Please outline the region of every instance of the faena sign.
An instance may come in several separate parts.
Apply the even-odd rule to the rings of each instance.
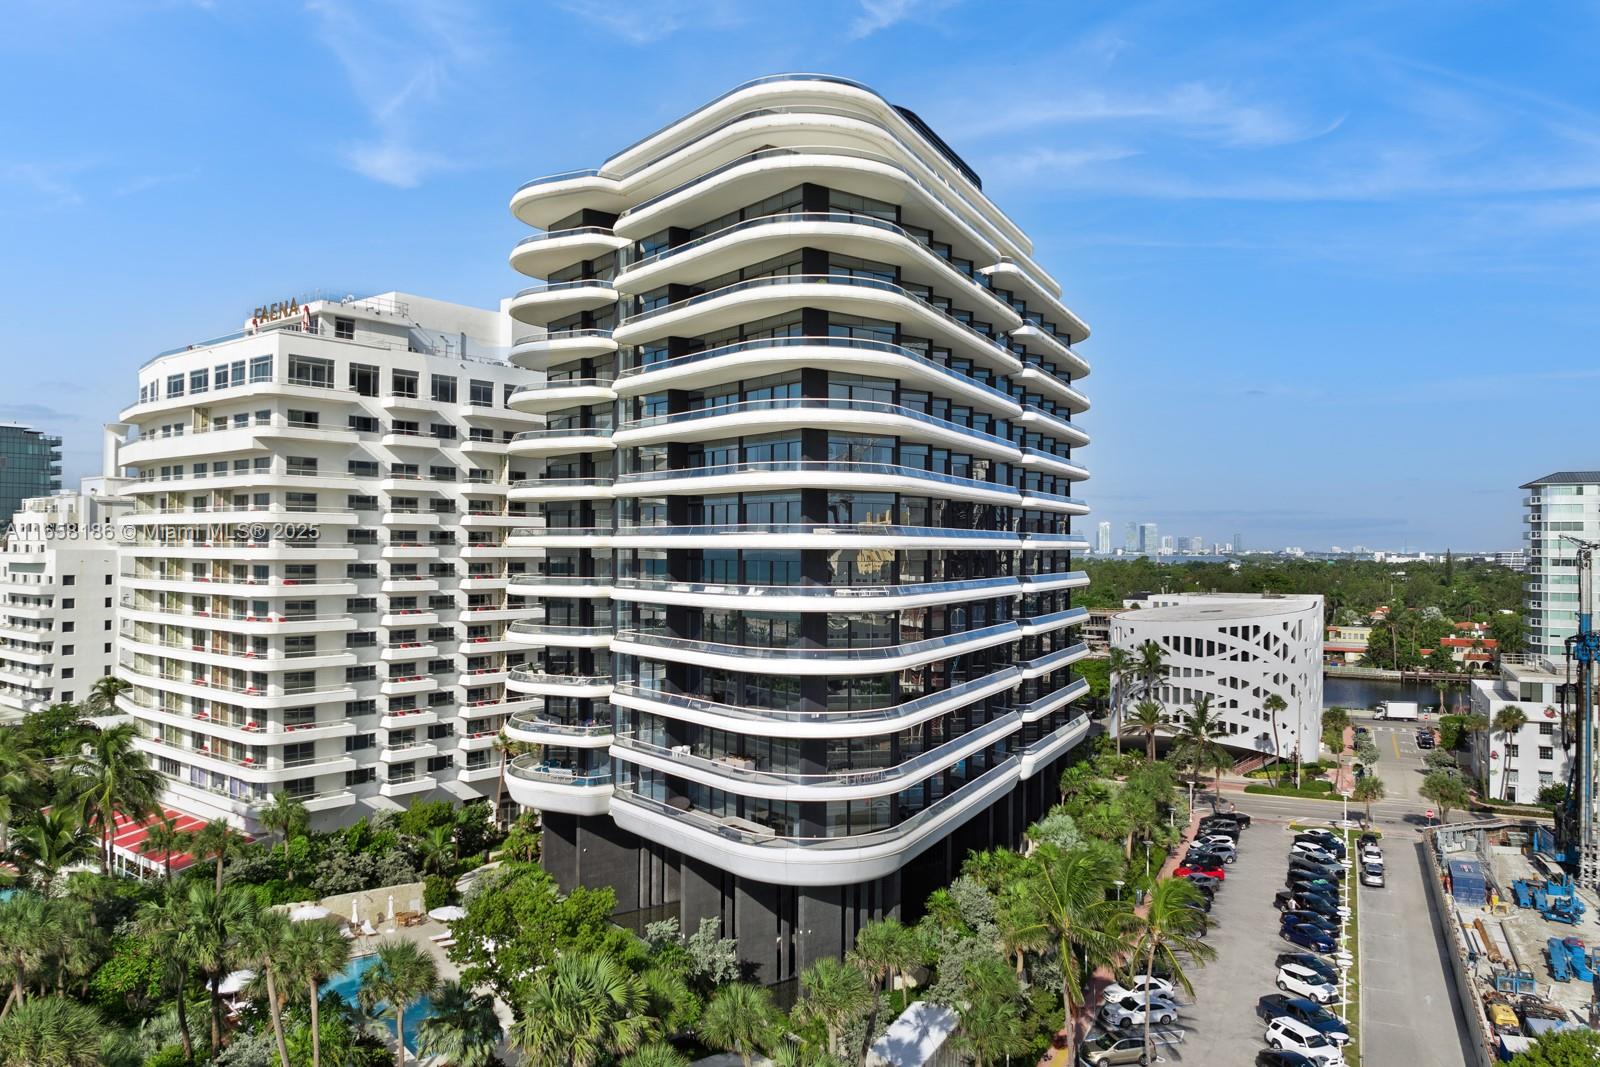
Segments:
[[[301,308],[296,299],[293,299],[256,307],[253,316],[253,321],[258,323],[269,322],[292,317],[300,314]]]

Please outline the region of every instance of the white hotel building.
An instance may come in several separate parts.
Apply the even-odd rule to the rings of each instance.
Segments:
[[[1084,654],[1071,590],[1086,584],[1071,555],[1089,547],[1072,522],[1088,510],[1076,496],[1088,365],[1074,348],[1089,332],[1033,257],[1029,238],[984,194],[978,176],[913,113],[843,79],[799,74],[747,83],[612,156],[600,168],[534,180],[515,192],[510,209],[533,232],[510,252],[512,267],[539,282],[513,296],[509,313],[525,328],[509,359],[548,377],[517,392],[512,407],[547,418],[547,428],[510,446],[511,464],[544,462],[547,477],[508,490],[532,515],[509,539],[542,569],[510,587],[543,609],[508,635],[529,649],[528,669],[510,673],[508,691],[538,704],[511,717],[508,734],[540,747],[514,763],[508,786],[545,821],[543,861],[563,885],[611,885],[623,910],[719,918],[766,982],[789,980],[812,960],[848,949],[860,924],[890,912],[913,918],[929,890],[947,883],[968,849],[1010,842],[1056,797],[1058,770],[1088,726],[1073,702],[1086,688],[1070,666]]]
[[[144,729],[143,747],[168,782],[167,803],[188,812],[250,826],[252,812],[272,792],[296,797],[326,826],[431,795],[466,799],[493,794],[498,773],[494,742],[508,714],[535,702],[504,687],[521,653],[505,628],[527,610],[510,583],[528,566],[505,539],[525,505],[508,502],[508,489],[536,465],[508,453],[512,437],[540,421],[506,405],[513,388],[530,376],[503,362],[510,321],[501,313],[392,293],[364,300],[316,301],[236,335],[162,354],[140,369],[138,402],[121,413],[126,437],[116,461],[129,470],[134,538],[122,551],[119,672],[134,687],[120,700]]]

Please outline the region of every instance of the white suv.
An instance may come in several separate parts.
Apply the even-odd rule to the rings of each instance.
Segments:
[[[1330,1038],[1308,1026],[1288,1017],[1279,1017],[1272,1020],[1267,1027],[1265,1041],[1271,1048],[1296,1052],[1326,1067],[1344,1067],[1344,1059],[1339,1048]]]
[[[1279,968],[1276,984],[1281,991],[1305,997],[1323,1005],[1330,1003],[1337,997],[1337,991],[1334,985],[1323,980],[1321,976],[1303,965],[1290,963]]]

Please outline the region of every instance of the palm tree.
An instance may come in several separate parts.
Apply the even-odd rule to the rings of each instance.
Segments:
[[[211,1052],[214,1059],[222,1044],[223,1000],[219,985],[239,956],[238,936],[251,922],[257,910],[254,898],[235,888],[217,889],[205,880],[187,883],[187,892],[182,899],[182,927],[172,948],[175,952],[192,963],[204,976],[210,995]]]
[[[132,684],[112,675],[106,675],[96,680],[91,687],[86,706],[91,714],[103,714],[114,708],[116,697],[132,688]]]
[[[174,891],[169,876],[166,891],[159,900],[146,901],[139,909],[136,920],[138,928],[150,943],[170,946],[177,942],[186,921],[183,898]],[[163,982],[173,988],[177,1025],[186,1063],[193,1063],[194,1053],[187,1017],[187,1002],[189,962],[181,953],[170,951],[162,954]]]
[[[881,991],[893,970],[896,951],[895,943],[905,928],[897,918],[888,918],[866,924],[858,931],[856,943],[848,957],[868,978],[871,996],[870,1006],[860,1058],[864,1061],[877,1024],[877,1019],[882,1006]]]
[[[50,954],[49,968],[54,974],[55,994],[67,995],[69,979],[76,994],[86,994],[86,980],[98,968],[105,958],[106,933],[96,923],[94,908],[95,897],[91,894],[68,894],[50,901],[59,937]]]
[[[294,924],[287,950],[294,971],[305,984],[309,1002],[312,1067],[321,1067],[321,1037],[319,1013],[319,987],[321,982],[344,969],[350,954],[350,943],[342,935],[333,920],[313,920]]]
[[[87,1005],[65,997],[48,996],[34,999],[18,1006],[0,1022],[0,1067],[99,1067],[102,1061],[99,1048],[109,1032],[98,1011]]]
[[[645,1045],[621,1060],[619,1067],[689,1067],[689,1059],[668,1043],[657,1041]]]
[[[1137,648],[1135,670],[1141,682],[1143,691],[1147,698],[1153,698],[1155,690],[1166,677],[1170,668],[1165,663],[1168,653],[1164,647],[1154,640],[1146,640]]]
[[[280,1067],[290,1067],[282,1020],[283,997],[279,989],[287,991],[290,983],[296,980],[289,945],[292,936],[290,921],[285,913],[269,909],[259,912],[239,933],[240,959],[258,970],[265,982],[270,1020],[280,1060]]]
[[[529,1067],[593,1067],[607,1057],[626,1055],[638,1049],[652,1034],[652,1022],[645,1013],[646,997],[642,982],[622,963],[606,954],[589,953],[563,956],[539,972],[510,1034],[513,1047],[525,1056]]]
[[[1132,918],[1136,935],[1133,957],[1142,961],[1144,974],[1155,974],[1158,960],[1172,982],[1192,997],[1193,991],[1191,980],[1183,965],[1185,960],[1200,965],[1215,957],[1215,950],[1203,941],[1205,918],[1196,907],[1200,900],[1200,891],[1185,879],[1165,878],[1157,881],[1151,893],[1146,914]],[[1144,1023],[1144,1045],[1150,1047],[1150,1019],[1147,1011]]]
[[[443,981],[431,997],[432,1014],[418,1025],[418,1056],[435,1056],[454,1067],[485,1067],[492,1062],[502,1032],[491,997],[478,994],[454,981]]]
[[[121,723],[90,734],[84,746],[68,763],[68,773],[74,784],[74,793],[85,824],[98,830],[101,840],[101,873],[110,874],[115,821],[118,814],[137,821],[158,811],[164,781],[135,743],[139,729],[134,723]]]
[[[745,1067],[751,1067],[755,1055],[765,1044],[777,1025],[777,1013],[770,991],[764,987],[743,983],[734,983],[718,988],[707,1006],[698,1025],[698,1035],[711,1047],[738,1055]]]
[[[303,832],[309,823],[309,813],[303,804],[289,796],[274,793],[267,803],[257,810],[256,819],[262,828],[279,839],[284,845],[285,856],[287,857],[289,839]]]
[[[1220,779],[1222,768],[1232,765],[1227,752],[1219,739],[1227,735],[1227,727],[1219,713],[1212,708],[1210,695],[1202,693],[1194,698],[1189,715],[1185,717],[1177,743],[1180,759],[1193,768],[1197,777],[1206,769],[1216,769],[1218,794],[1220,798]]]
[[[995,915],[1002,952],[1014,960],[1014,967],[1019,980],[1025,977],[1025,962],[1027,952],[1042,952],[1051,946],[1050,937],[1032,908],[1030,898],[1022,892],[1020,885],[1006,887]]]
[[[1095,851],[1081,846],[1066,851],[1048,843],[1041,845],[1032,858],[1035,867],[1021,887],[1037,917],[1039,928],[1053,943],[1062,975],[1062,1001],[1067,1042],[1066,1063],[1076,1062],[1077,1026],[1074,1012],[1082,1002],[1085,980],[1095,967],[1112,960],[1121,947],[1126,911],[1118,904],[1105,900],[1113,875]]]
[[[1282,764],[1282,758],[1278,730],[1278,714],[1288,709],[1287,703],[1280,694],[1274,692],[1269,694],[1263,702],[1263,708],[1269,715],[1272,727],[1273,741],[1273,750],[1275,767]],[[1281,773],[1273,776],[1281,787],[1282,778]]]
[[[192,834],[192,845],[196,859],[213,858],[215,862],[215,889],[219,894],[222,890],[224,865],[228,856],[237,853],[243,846],[245,839],[225,820],[212,820]]]
[[[1368,826],[1372,824],[1372,803],[1383,800],[1386,794],[1385,786],[1379,777],[1369,772],[1355,783],[1352,795],[1354,799],[1365,804]]]
[[[442,874],[455,858],[455,841],[453,828],[449,826],[433,826],[426,829],[424,833],[412,839],[417,850],[425,874]]]
[[[41,812],[13,835],[12,854],[19,868],[42,893],[47,895],[52,891],[56,877],[62,869],[86,860],[96,852],[95,839],[84,826],[78,812],[63,804]]]
[[[1481,714],[1471,713],[1461,717],[1459,726],[1463,739],[1467,742],[1475,756],[1478,752],[1479,736],[1488,734],[1492,728],[1490,720]],[[1481,795],[1489,795],[1487,772],[1488,761],[1486,757],[1478,761],[1484,769],[1484,775]]]
[[[1502,750],[1506,757],[1502,763],[1501,799],[1506,801],[1509,788],[1509,773],[1507,769],[1509,762],[1510,746],[1514,738],[1528,722],[1528,716],[1518,705],[1508,704],[1497,711],[1493,719],[1493,731],[1500,734],[1502,741]]]
[[[357,1000],[364,1011],[376,1012],[381,1006],[385,1014],[394,1017],[395,1033],[396,1067],[405,1067],[404,1016],[408,1007],[434,990],[438,983],[437,967],[431,955],[410,940],[385,940],[376,947],[377,962],[363,974]]]
[[[1014,975],[1004,966],[996,973],[969,962],[965,993],[957,1003],[958,1023],[953,1043],[957,1049],[966,1053],[977,1067],[985,1067],[1001,1058],[1025,1052],[1029,1035],[1023,1023],[1021,1007],[1023,996],[1020,984]]]
[[[25,1001],[30,980],[38,975],[60,938],[57,916],[48,899],[36,893],[18,892],[0,903],[0,952],[3,964],[11,983],[11,990],[0,1012],[0,1020]]]
[[[35,752],[24,744],[21,734],[18,730],[0,730],[0,854],[9,848],[9,828],[15,813],[16,804],[23,801],[25,793],[33,786],[46,778],[45,768]]]
[[[146,828],[146,841],[141,847],[141,853],[146,855],[157,853],[161,853],[165,881],[170,884],[172,877],[172,856],[184,852],[191,839],[188,831],[179,829],[175,820],[168,816],[163,816]]]
[[[1151,698],[1140,701],[1135,707],[1133,721],[1136,727],[1144,734],[1146,745],[1146,759],[1153,764],[1155,760],[1155,743],[1157,731],[1165,724],[1162,706]]]
[[[1106,662],[1111,691],[1112,711],[1117,754],[1121,755],[1121,743],[1123,731],[1122,711],[1126,700],[1126,678],[1133,672],[1136,662],[1135,658],[1129,650],[1119,647],[1111,647],[1108,652]]]
[[[845,1029],[868,1013],[871,996],[866,979],[859,969],[830,958],[822,958],[800,975],[800,999],[795,1009],[798,1020],[819,1022],[826,1032],[828,1051],[831,1056],[842,1057],[842,1040]]]
[[[526,751],[531,746],[511,739],[502,732],[493,741],[493,750],[499,754],[499,769],[493,816],[495,822],[499,826],[505,788],[506,769],[510,760]]]

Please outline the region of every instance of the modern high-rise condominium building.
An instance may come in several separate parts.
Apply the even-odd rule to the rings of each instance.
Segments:
[[[1138,550],[1142,553],[1153,555],[1159,551],[1160,544],[1157,523],[1143,523],[1138,526],[1139,536]]]
[[[527,375],[502,361],[511,330],[505,314],[392,292],[374,298],[293,302],[261,308],[241,334],[164,353],[140,369],[138,402],[121,413],[129,437],[116,459],[131,472],[134,536],[123,555],[119,673],[134,687],[120,699],[145,730],[142,746],[167,781],[169,806],[246,825],[269,794],[298,798],[324,826],[431,795],[466,799],[494,793],[499,762],[492,749],[506,714],[533,701],[505,693],[505,677],[520,654],[505,632],[508,621],[527,612],[510,586],[524,565],[505,539],[524,507],[506,500],[527,461],[507,455],[512,439],[539,421],[506,403]]]
[[[1096,553],[1103,556],[1112,554],[1112,529],[1109,521],[1100,521],[1097,527]]]
[[[1126,522],[1124,533],[1124,550],[1130,553],[1137,552],[1139,548],[1139,528],[1136,522]]]
[[[12,518],[0,549],[0,722],[62,702],[84,702],[98,679],[112,673],[116,660],[113,622],[118,591],[118,537],[124,528],[118,519],[132,503],[112,495],[116,483],[104,478],[85,479],[81,491],[26,499]]]
[[[0,516],[9,519],[22,505],[23,500],[53,493],[61,488],[61,438],[20,424],[0,424]]]
[[[778,76],[742,86],[615,154],[600,168],[530,181],[511,198],[513,215],[536,230],[510,252],[513,267],[541,281],[512,298],[510,314],[531,329],[509,358],[548,377],[514,395],[513,406],[548,417],[548,429],[511,447],[514,456],[542,459],[545,476],[509,493],[538,513],[511,541],[544,556],[540,577],[513,587],[539,599],[543,617],[513,635],[537,655],[507,686],[542,703],[509,721],[510,736],[538,747],[515,761],[507,781],[515,799],[543,812],[543,861],[563,885],[611,885],[623,910],[720,920],[765,981],[788,980],[812,959],[839,954],[872,917],[914,913],[970,848],[1014,841],[1053,798],[1063,756],[1088,730],[1073,702],[1086,688],[1070,667],[1081,655],[1072,553],[1088,547],[1071,522],[1087,510],[1072,491],[1087,474],[1073,453],[1089,441],[1074,419],[1089,406],[1074,382],[1090,369],[1073,347],[1089,333],[1033,258],[1028,238],[984,193],[977,174],[915,114],[841,78]]]
[[[1600,471],[1560,471],[1521,486],[1531,494],[1524,498],[1527,546],[1527,561],[1523,603],[1526,653],[1550,658],[1558,665],[1565,657],[1565,640],[1575,634],[1580,603],[1576,546],[1566,537],[1600,541]]]

